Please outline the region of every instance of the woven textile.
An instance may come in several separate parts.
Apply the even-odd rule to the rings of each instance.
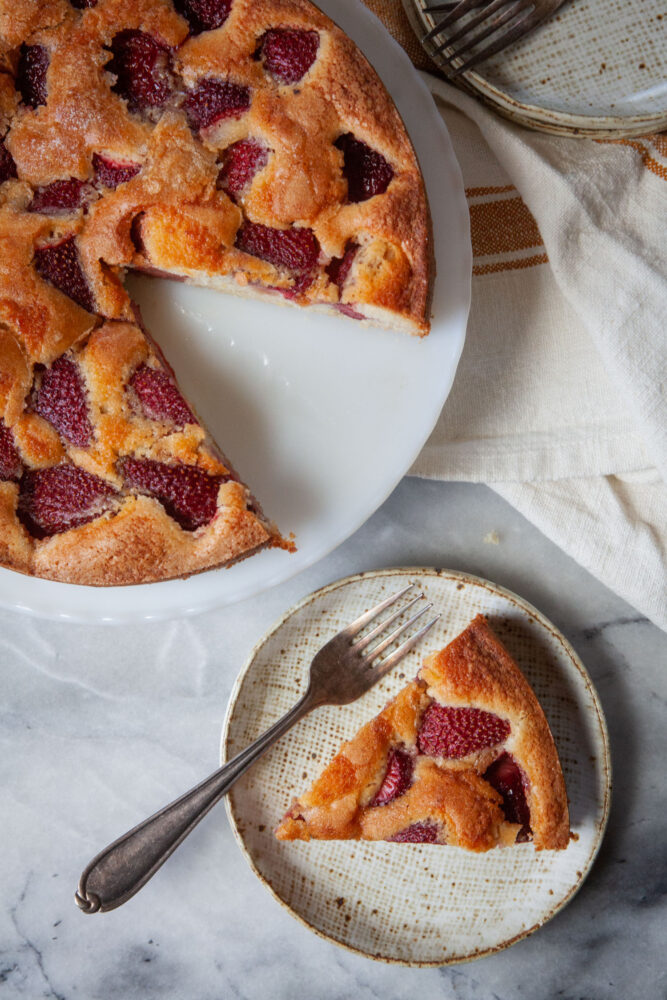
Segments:
[[[586,568],[663,628],[667,628],[667,349],[667,307],[667,139],[662,135],[618,141],[560,138],[529,131],[501,118],[433,73],[425,76],[448,128],[462,171],[469,205],[473,251],[473,297],[467,339],[454,387],[432,436],[410,472],[434,479],[486,482]],[[420,67],[428,67],[399,2],[367,1]]]

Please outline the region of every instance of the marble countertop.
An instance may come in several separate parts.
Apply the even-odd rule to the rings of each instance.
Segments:
[[[407,479],[355,536],[310,570],[254,600],[192,619],[120,628],[64,625],[0,611],[0,649],[3,683],[0,734],[4,794],[0,822],[0,994],[3,998],[113,1000],[318,997],[395,1000],[452,996],[460,999],[666,997],[667,863],[664,847],[667,668],[667,637],[578,566],[486,487]],[[575,646],[595,682],[608,720],[614,770],[613,804],[606,838],[589,878],[569,906],[537,933],[493,957],[450,968],[420,970],[383,965],[347,952],[315,936],[295,921],[261,886],[240,855],[222,807],[216,808],[137,898],[112,913],[84,917],[72,902],[81,868],[107,843],[216,767],[221,725],[233,681],[258,637],[296,601],[323,584],[361,570],[396,565],[428,565],[469,571],[516,591],[543,611]]]

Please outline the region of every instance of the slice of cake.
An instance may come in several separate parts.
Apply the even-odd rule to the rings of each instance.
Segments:
[[[112,585],[138,583],[184,575],[241,558],[269,544],[286,545],[275,528],[266,521],[256,501],[206,433],[182,394],[162,357],[135,322],[104,322],[48,364],[39,364],[28,374],[14,339],[0,329],[0,357],[14,358],[14,379],[6,394],[8,404],[27,389],[28,406],[10,426],[0,421],[0,523],[0,559],[14,568],[47,578],[78,583]]]
[[[565,849],[569,841],[569,820],[565,785],[555,745],[546,718],[528,682],[481,614],[461,634],[441,651],[427,657],[416,680],[412,681],[344,746],[307,792],[295,800],[276,830],[277,839],[359,839],[414,843],[448,844],[483,852],[497,846],[531,841],[537,849]]]
[[[372,68],[343,31],[305,0],[0,0],[0,565],[52,579],[89,584],[145,583],[227,564],[268,544],[287,546],[184,402],[165,363],[140,326],[121,281],[128,269],[177,278],[239,294],[269,296],[278,304],[313,307],[417,334],[426,335],[432,272],[428,210],[419,166],[399,114]]]

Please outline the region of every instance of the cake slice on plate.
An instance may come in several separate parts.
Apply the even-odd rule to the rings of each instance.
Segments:
[[[278,840],[359,839],[408,843],[450,844],[474,851],[529,841],[538,849],[565,849],[569,841],[569,819],[565,786],[557,751],[542,708],[521,671],[481,614],[446,648],[426,658],[418,676],[344,746],[308,791],[295,800],[276,830]]]

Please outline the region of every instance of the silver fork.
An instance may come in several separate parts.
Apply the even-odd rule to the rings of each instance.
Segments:
[[[441,3],[422,7],[424,13],[434,14],[449,10],[445,17],[436,24],[422,39],[423,43],[429,42],[453,26],[461,25],[454,34],[444,36],[442,41],[434,47],[439,56],[439,61],[450,64],[451,76],[455,77],[502,50],[532,30],[559,8],[566,0],[480,0],[461,0],[457,3]],[[488,44],[474,52],[458,66],[453,68],[452,63],[469,53],[490,36],[495,36]],[[480,7],[484,8],[468,19],[462,20],[475,9]],[[448,55],[443,55],[442,51],[457,45]]]
[[[363,695],[415,647],[438,619],[437,615],[379,662],[379,657],[431,607],[431,602],[382,638],[388,627],[418,601],[423,599],[421,593],[399,607],[361,638],[357,638],[366,626],[403,597],[415,584],[411,584],[366,612],[327,642],[312,659],[306,692],[293,708],[247,748],[192,789],[120,837],[95,857],[82,873],[74,900],[85,913],[111,910],[126,902],[148,881],[199,822],[250,766],[254,763],[302,717],[318,706],[348,704]],[[376,639],[381,640],[371,649],[367,649]]]

